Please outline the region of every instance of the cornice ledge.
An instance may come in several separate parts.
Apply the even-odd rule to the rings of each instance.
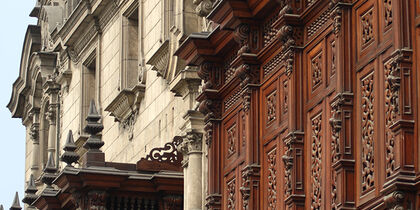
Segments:
[[[127,120],[131,115],[136,113],[139,109],[139,105],[144,96],[145,89],[145,85],[141,84],[137,84],[134,88],[130,89],[123,89],[115,98],[105,109],[105,111],[111,112],[111,116],[114,116],[116,121],[121,122],[123,122]]]
[[[188,66],[187,68],[183,70],[174,78],[170,84],[170,90],[175,93],[175,96],[182,96],[185,92],[185,90],[188,90],[188,85],[192,83],[201,83],[201,80],[198,75],[196,67],[194,67]]]
[[[157,71],[158,76],[160,76],[166,79],[168,78],[168,74],[169,56],[169,40],[165,40],[159,48],[151,57],[146,63],[153,66],[152,69],[153,70]]]

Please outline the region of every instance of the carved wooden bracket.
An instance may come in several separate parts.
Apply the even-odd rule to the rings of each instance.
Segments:
[[[143,171],[147,171],[158,172],[162,170],[178,171],[182,171],[181,165],[183,158],[181,153],[177,151],[177,147],[180,145],[183,140],[181,136],[176,136],[173,141],[165,144],[164,147],[152,149],[148,155],[144,158],[137,162],[137,170]]]

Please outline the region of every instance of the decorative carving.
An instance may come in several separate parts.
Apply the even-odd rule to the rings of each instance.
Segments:
[[[285,153],[282,158],[284,162],[285,166],[285,173],[284,177],[285,181],[285,196],[286,198],[292,194],[292,177],[293,159],[293,149],[290,141],[286,142],[285,143],[285,148],[284,146]]]
[[[398,106],[399,90],[400,84],[399,69],[397,63],[392,60],[384,64],[385,88],[385,101],[385,124],[386,128],[385,133],[385,139],[386,161],[386,177],[390,177],[394,172],[396,168],[395,155],[394,146],[395,148],[395,138],[391,128],[395,121],[398,114]]]
[[[336,6],[331,12],[330,18],[333,20],[333,31],[336,36],[338,36],[340,31],[341,31],[342,21],[342,8],[340,6]],[[331,9],[334,4],[332,3],[330,3]]]
[[[207,209],[211,209],[211,207],[215,207],[216,206],[220,208],[221,200],[222,196],[219,194],[211,194],[206,197],[206,202],[205,207],[206,205]]]
[[[384,15],[385,27],[389,27],[392,23],[393,22],[392,5],[392,0],[383,0],[384,10]]]
[[[292,2],[289,0],[277,0],[278,3],[280,3],[280,8],[282,8],[279,12],[279,17],[284,15],[285,14],[291,14],[293,11],[293,9],[290,4]]]
[[[249,25],[247,24],[242,23],[236,27],[234,35],[235,41],[240,45],[240,49],[238,50],[237,54],[248,53],[250,50],[248,41],[250,29]]]
[[[277,167],[278,167],[276,163],[276,149],[271,150],[267,155],[268,167],[268,195],[267,199],[268,207],[269,210],[274,210],[276,209],[277,201],[277,183],[276,179]]]
[[[336,72],[337,64],[337,56],[336,41],[334,40],[333,39],[330,43],[331,49],[331,75],[329,76],[333,76]]]
[[[225,78],[224,82],[227,83],[233,78],[234,78],[236,69],[231,65],[232,61],[237,57],[237,54],[235,54],[230,57],[230,58],[226,60],[223,66],[223,70],[225,74]]]
[[[331,200],[331,204],[332,210],[338,210],[337,204],[338,206],[337,200],[338,194],[337,185],[338,187],[337,172],[334,170],[332,170],[332,177]]]
[[[264,48],[266,46],[274,40],[278,31],[275,27],[272,26],[274,22],[278,19],[279,15],[277,14],[276,14],[265,22],[263,26],[263,44]]]
[[[288,92],[289,92],[288,87],[288,80],[286,79],[283,83],[283,113],[287,113],[288,111],[288,97],[289,99]]]
[[[37,143],[39,142],[39,123],[33,123],[30,128],[30,133],[29,133],[32,140]]]
[[[362,40],[361,45],[362,43],[362,49],[366,47],[372,42],[374,41],[374,37],[373,20],[373,8],[370,8],[369,10],[364,13],[361,17],[361,19],[362,35],[361,33]]]
[[[341,157],[340,148],[340,132],[342,127],[341,112],[342,101],[339,98],[338,100],[331,104],[331,116],[332,116],[329,120],[331,128],[332,135],[331,138],[331,163],[332,167],[335,163],[337,163]],[[337,174],[336,170],[333,169],[331,173],[332,178],[331,191],[331,205],[333,210],[337,210],[337,185],[338,187],[337,178]]]
[[[307,27],[307,34],[308,38],[310,38],[315,34],[323,27],[325,26],[330,16],[331,8],[329,8],[326,10]]]
[[[164,147],[152,149],[148,155],[144,158],[137,162],[137,169],[144,171],[152,171],[169,170],[178,171],[182,170],[181,165],[182,159],[182,155],[176,150],[183,141],[182,137],[176,136],[172,142],[165,143]]]
[[[245,115],[242,115],[242,146],[244,147],[246,144],[246,120]]]
[[[228,152],[227,150],[228,157],[232,155],[236,152],[236,140],[237,142],[236,135],[236,124],[233,124],[227,131],[227,136]]]
[[[332,164],[336,163],[340,158],[341,157],[340,148],[340,132],[342,124],[342,121],[340,117],[341,115],[341,106],[340,102],[336,102],[336,103],[331,104],[331,116],[332,116],[329,120],[331,127],[332,136],[331,137],[331,150]]]
[[[312,90],[316,89],[322,82],[322,65],[323,67],[322,58],[322,51],[320,51],[317,55],[311,58],[311,63],[312,81]]]
[[[386,208],[388,209],[401,210],[405,209],[403,205],[403,203],[406,198],[405,193],[401,191],[395,191],[385,196],[384,199],[384,203]]]
[[[227,209],[230,210],[235,210],[236,205],[235,204],[235,200],[236,194],[235,196],[236,188],[236,180],[235,178],[233,179],[227,183]]]
[[[195,10],[197,15],[201,17],[205,17],[212,11],[214,4],[215,1],[213,0],[194,0],[193,3],[197,6]]]
[[[242,185],[240,189],[241,195],[242,193],[243,208],[244,210],[248,210],[249,208],[249,201],[251,193],[252,183],[252,178],[258,178],[259,174],[260,166],[258,165],[247,165],[242,171]]]
[[[276,114],[277,116],[276,110],[277,104],[276,99],[277,101],[277,91],[275,91],[266,96],[267,111],[266,109],[267,121],[266,125],[268,125],[272,123],[272,122],[276,120]]]
[[[372,72],[361,80],[361,111],[362,109],[361,117],[362,139],[362,150],[361,154],[362,168],[362,192],[365,192],[369,190],[374,187],[374,109],[374,105],[375,96],[374,98],[373,88],[374,76]]]
[[[101,192],[95,191],[94,192],[90,192],[88,193],[89,205],[89,209],[91,209],[104,210],[106,205],[106,196],[105,192]]]
[[[311,193],[311,209],[321,209],[321,192],[322,188],[321,184],[322,182],[321,178],[322,174],[321,175],[322,167],[322,147],[321,143],[323,139],[322,138],[322,117],[321,113],[311,119],[311,186],[312,184]]]

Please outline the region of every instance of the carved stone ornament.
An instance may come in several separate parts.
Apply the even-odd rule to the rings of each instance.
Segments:
[[[197,15],[201,17],[206,17],[213,9],[215,2],[218,2],[214,0],[193,0],[193,2],[196,6],[196,8],[195,10]]]
[[[138,115],[139,107],[140,103],[144,96],[145,86],[140,84],[131,89],[125,89],[120,92],[117,96],[104,110],[112,113],[110,115],[115,117],[115,121],[121,122],[121,127],[128,131],[128,138],[130,141],[133,137],[133,133],[134,125],[137,119]]]
[[[160,76],[166,79],[168,79],[169,73],[169,61],[170,57],[169,46],[169,40],[165,40],[159,48],[155,53],[147,62],[147,64],[153,65],[152,70],[158,71],[157,72],[158,76]]]

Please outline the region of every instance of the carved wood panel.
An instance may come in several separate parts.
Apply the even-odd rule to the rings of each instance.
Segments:
[[[326,53],[325,48],[325,44],[324,40],[321,40],[321,41],[308,51],[306,58],[307,58],[307,68],[306,66],[307,72],[308,88],[308,99],[310,99],[318,93],[321,89],[326,87],[326,73],[325,69],[326,63],[326,59],[325,55]]]
[[[357,99],[356,103],[357,123],[357,153],[356,166],[357,170],[356,175],[357,190],[358,197],[362,203],[363,202],[375,195],[373,193],[379,183],[378,176],[381,172],[378,171],[379,163],[379,155],[377,151],[380,146],[377,141],[379,137],[377,127],[381,121],[378,121],[378,108],[377,103],[380,98],[377,92],[378,84],[378,79],[377,62],[375,61],[366,66],[363,70],[357,73],[357,88],[356,95]]]
[[[378,39],[377,10],[376,1],[372,0],[365,2],[355,9],[356,19],[356,24],[355,22],[356,27],[357,47],[357,51],[358,59],[362,59],[366,54],[376,46]]]
[[[278,138],[274,138],[264,149],[263,161],[263,189],[265,189],[263,192],[264,198],[263,209],[271,209],[269,210],[279,209],[282,198],[281,186],[280,184],[282,171],[281,170],[281,160],[279,159],[281,151],[278,146]]]

